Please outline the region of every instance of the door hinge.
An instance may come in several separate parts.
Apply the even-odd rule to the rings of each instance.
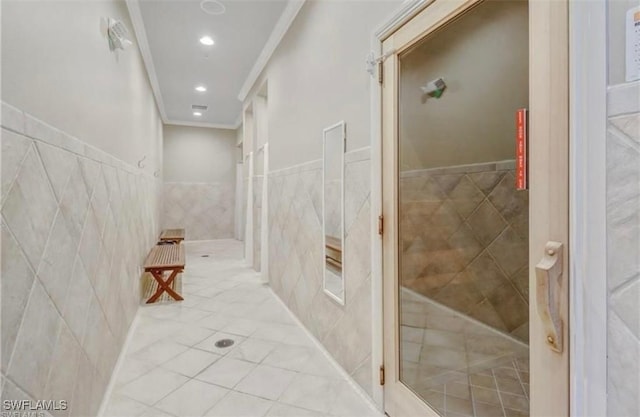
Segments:
[[[384,66],[383,65],[383,61],[379,61],[377,64],[377,68],[378,80],[379,84],[383,84],[383,70]]]
[[[383,235],[384,227],[384,222],[383,215],[379,215],[378,218],[378,233],[381,237]]]
[[[379,369],[379,382],[381,386],[385,384],[385,370],[384,365],[381,365]]]

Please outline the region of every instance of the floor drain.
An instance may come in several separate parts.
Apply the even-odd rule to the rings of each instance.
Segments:
[[[201,255],[201,257],[209,257],[209,255]]]
[[[234,343],[234,341],[230,339],[224,339],[217,341],[215,344],[216,347],[220,348],[224,348],[232,346]]]

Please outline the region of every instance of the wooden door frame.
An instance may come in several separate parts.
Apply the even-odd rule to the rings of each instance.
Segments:
[[[549,61],[556,63],[556,72],[561,73],[563,82],[559,84],[557,74],[555,79],[550,78],[545,82],[556,83],[554,91],[546,91],[555,97],[549,99],[554,103],[558,103],[560,107],[547,112],[544,117],[551,119],[555,115],[564,114],[559,123],[547,123],[548,134],[563,138],[566,144],[565,167],[562,180],[575,186],[575,170],[570,171],[567,165],[572,154],[569,149],[569,122],[575,117],[581,117],[573,110],[569,115],[570,82],[576,75],[577,69],[570,74],[569,69],[569,0],[548,2],[529,0],[537,4],[530,6],[530,12],[537,16],[530,24],[530,31],[547,31],[553,28],[555,37],[559,35],[561,39],[555,42],[556,47],[551,46],[547,37],[529,40],[531,53],[530,70],[535,71],[537,66],[539,71],[547,67]],[[377,384],[378,380],[377,368],[384,363],[383,285],[382,238],[373,233],[372,243],[373,345],[372,355],[373,379],[373,398],[380,408],[384,410],[384,394],[383,387]],[[372,189],[371,196],[372,212],[371,221],[372,231],[377,229],[378,217],[382,211],[382,89],[374,75],[371,81],[371,118],[372,146],[371,151]],[[421,0],[413,2],[405,2],[402,8],[375,31],[372,37],[371,48],[375,56],[382,56],[382,41],[405,24],[431,4],[435,0]],[[585,395],[590,394],[589,390],[580,390],[581,394],[575,394],[574,380],[570,379],[569,388],[571,392],[566,392],[566,413],[569,414],[569,399],[586,401]],[[572,192],[566,201],[571,200],[571,211],[567,210],[570,223],[576,213],[575,206],[581,207],[578,194]],[[564,271],[574,273],[576,262],[580,262],[586,254],[584,251],[579,253],[572,253],[571,268],[566,263]],[[570,378],[587,365],[588,359],[580,363],[572,363],[568,373]],[[586,19],[584,14],[576,13],[572,8],[571,23],[577,26],[575,20]],[[531,249],[532,255],[530,261],[533,265],[539,260],[539,248]],[[568,228],[562,235],[567,248],[571,242]],[[567,351],[573,353],[574,347],[566,333]],[[574,311],[572,304],[571,316],[567,313],[568,321],[572,323],[575,316],[581,313]],[[572,227],[571,237],[577,236]],[[580,183],[585,185],[589,175]],[[575,165],[575,158],[571,158],[571,163]],[[576,147],[572,145],[571,152],[575,151]],[[534,412],[544,412],[544,410],[534,410]],[[535,97],[540,93],[533,91]],[[569,297],[574,298],[573,291]],[[387,223],[394,220],[388,218]]]
[[[573,289],[571,293],[571,337],[573,341],[570,360],[571,416],[603,416],[607,414],[607,297],[606,266],[606,152],[607,102],[607,0],[590,0],[570,2],[570,136],[570,237],[572,244],[571,270]]]

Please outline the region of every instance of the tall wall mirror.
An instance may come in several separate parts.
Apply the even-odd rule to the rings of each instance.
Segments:
[[[343,268],[344,250],[344,177],[345,123],[342,121],[323,130],[323,225],[324,247],[324,292],[342,306],[345,302],[345,292]]]

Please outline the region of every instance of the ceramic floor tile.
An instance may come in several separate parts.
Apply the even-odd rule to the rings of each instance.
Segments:
[[[222,358],[194,377],[200,380],[225,387],[232,388],[246,376],[256,365],[252,363],[235,359],[227,358]]]
[[[161,365],[165,369],[170,370],[189,377],[193,377],[208,367],[222,357],[220,355],[197,349],[190,349],[167,361]]]
[[[263,361],[264,364],[295,371],[301,371],[308,363],[312,356],[314,356],[316,349],[309,347],[289,345],[280,345],[273,350]]]
[[[264,325],[264,323],[259,321],[241,318],[237,318],[230,323],[226,326],[221,329],[221,331],[232,334],[243,336],[249,336]]]
[[[242,260],[242,244],[234,241],[186,242],[187,267],[183,276],[183,286],[189,289],[184,303],[173,303],[145,306],[140,309],[136,328],[124,361],[116,378],[116,388],[106,408],[120,414],[161,417],[183,417],[199,415],[257,417],[264,416],[317,416],[342,415],[351,417],[374,415],[355,389],[348,385],[340,373],[314,344],[305,331],[292,320],[291,315],[276,298],[275,294],[262,284],[259,275],[245,266]],[[214,347],[215,342],[228,337],[236,342],[230,348]],[[201,254],[214,255],[201,259]]]
[[[214,330],[220,331],[223,328],[229,325],[230,322],[237,318],[220,313],[213,313],[196,322],[197,325]]]
[[[187,325],[182,328],[184,329],[173,335],[168,336],[166,339],[182,345],[188,346],[192,346],[201,342],[215,333],[215,330],[209,329],[204,327],[193,325]]]
[[[104,412],[103,417],[121,417],[130,416],[132,417],[139,416],[145,412],[148,406],[121,394],[116,394],[111,397],[108,405]]]
[[[118,393],[129,397],[135,400],[151,406],[171,392],[189,380],[186,376],[162,369],[156,369],[125,385],[118,390]]]
[[[353,416],[358,416],[383,417],[385,416],[373,408],[372,405],[367,402],[361,397],[359,393],[352,388],[347,381],[342,381],[333,386],[334,391],[334,395],[330,402],[330,407],[329,411],[331,415],[344,417]]]
[[[268,400],[242,393],[232,391],[215,405],[212,409],[207,412],[205,416],[212,417],[261,417],[265,415],[272,406],[273,402]]]
[[[309,375],[299,374],[280,398],[279,401],[287,404],[324,413],[328,413],[334,396],[333,386],[335,385],[335,381],[327,378]]]
[[[277,403],[274,404],[266,415],[266,416],[271,417],[320,417],[324,416],[324,414],[312,411],[297,407],[292,406],[285,404]]]
[[[297,374],[295,372],[287,370],[264,365],[259,365],[254,369],[239,383],[235,386],[234,390],[242,392],[263,398],[274,400],[278,399],[292,381]]]
[[[226,356],[230,358],[239,359],[250,362],[258,363],[262,362],[265,357],[278,345],[277,343],[258,339],[248,338],[240,344]]]
[[[196,348],[204,350],[224,356],[230,352],[244,341],[245,337],[240,336],[223,332],[216,332],[211,336],[199,343],[193,346]],[[233,345],[226,347],[218,347],[215,345],[218,341],[228,339],[235,341]]]
[[[141,360],[157,364],[161,364],[187,350],[189,347],[178,343],[172,342],[160,341],[151,345],[129,355],[131,358]]]
[[[157,403],[154,407],[177,416],[201,416],[229,392],[227,389],[211,384],[195,380],[190,380]]]
[[[281,324],[275,323],[267,323],[253,334],[252,337],[260,339],[274,341],[279,342],[290,336],[296,332],[298,326],[292,325]]]
[[[152,363],[136,359],[130,357],[126,357],[122,364],[116,380],[116,385],[121,386],[147,373],[156,368],[157,365]]]
[[[156,408],[150,407],[139,417],[179,417],[174,415],[165,412]],[[126,416],[122,416],[120,417],[124,417]]]
[[[322,352],[316,352],[307,362],[301,370],[301,373],[325,377],[333,379],[341,379],[343,378],[335,367],[326,357]]]

